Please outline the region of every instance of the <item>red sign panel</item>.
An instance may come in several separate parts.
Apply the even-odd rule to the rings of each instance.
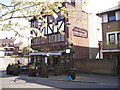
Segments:
[[[88,31],[87,30],[76,27],[73,29],[73,35],[78,37],[87,38],[88,36]]]

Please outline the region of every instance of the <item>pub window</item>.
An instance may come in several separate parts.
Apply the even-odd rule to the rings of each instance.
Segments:
[[[33,38],[31,41],[31,45],[33,45]]]
[[[52,35],[52,40],[51,38],[52,41],[50,42],[54,43],[54,35]]]
[[[61,37],[60,36],[62,35],[58,34],[58,42],[62,41],[61,40]]]
[[[42,41],[43,39],[43,44],[45,44],[45,38],[43,36],[42,39],[43,37]]]
[[[10,43],[10,45],[13,45],[13,43]]]
[[[37,56],[37,63],[40,63],[41,61],[41,57],[39,56]]]
[[[40,37],[40,44],[42,44],[42,37]]]
[[[40,44],[40,36],[38,39],[38,44]]]
[[[36,45],[36,39],[34,37],[34,45]]]
[[[36,45],[36,38],[34,38],[34,45]]]
[[[33,45],[35,45],[35,38],[33,38]]]
[[[54,41],[57,42],[57,34],[55,34],[54,37]]]
[[[49,36],[48,40],[49,38],[49,43],[52,43],[52,36],[50,34]]]
[[[7,50],[12,50],[9,48],[7,48]]]
[[[115,21],[116,20],[115,13],[116,12],[111,12],[109,13],[108,14],[108,21]]]
[[[35,28],[35,21],[32,21],[32,27]]]
[[[37,20],[33,22],[35,23],[34,27],[37,28],[38,26],[38,21]]]
[[[36,63],[36,59],[37,59],[35,55],[34,57],[34,63]]]
[[[109,34],[109,44],[115,44],[115,34]]]
[[[41,44],[44,44],[44,39],[45,38],[41,37]]]
[[[37,46],[37,38],[35,38],[35,43]]]
[[[64,41],[64,34],[61,34],[61,41]]]

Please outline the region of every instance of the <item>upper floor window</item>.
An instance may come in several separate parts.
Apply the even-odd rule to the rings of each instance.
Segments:
[[[31,22],[31,27],[36,28],[38,27],[38,22],[39,21],[35,20]]]
[[[12,43],[10,43],[10,45],[15,45]]]
[[[12,50],[9,48],[7,48],[7,50]]]
[[[64,34],[52,34],[54,35],[49,35],[48,41],[50,42],[48,43],[60,42],[66,40],[64,38]]]
[[[114,32],[108,32],[107,35],[107,44],[115,44],[120,45],[120,31],[116,31]]]
[[[115,34],[109,34],[109,44],[115,44]]]
[[[120,45],[120,33],[117,34],[118,41],[118,45]]]
[[[108,21],[115,21],[116,19],[115,12],[112,12],[108,13]]]

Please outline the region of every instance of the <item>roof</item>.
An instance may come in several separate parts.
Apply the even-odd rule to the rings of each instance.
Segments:
[[[0,39],[0,43],[13,43],[14,41],[14,39]]]
[[[24,43],[22,42],[20,42],[16,44],[15,43],[15,47],[18,47]]]
[[[98,15],[104,14],[109,12],[116,11],[120,10],[120,5],[113,7],[103,11],[97,14]]]

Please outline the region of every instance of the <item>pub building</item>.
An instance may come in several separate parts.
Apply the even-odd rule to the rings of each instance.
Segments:
[[[42,27],[39,28],[39,31],[46,37],[39,36],[41,37],[36,37],[31,40],[31,47],[33,50],[37,50],[39,52],[31,52],[30,55],[31,59],[31,63],[35,63],[35,65],[41,65],[41,63],[45,63],[51,67],[53,67],[57,64],[65,64],[66,61],[68,61],[76,59],[84,59],[89,58],[88,38],[88,14],[85,12],[84,11],[80,12],[76,12],[75,10],[82,10],[81,7],[81,2],[75,2],[69,3],[67,2],[63,5],[67,8],[71,8],[72,11],[68,12],[68,16],[72,16],[76,18],[67,18],[67,19],[59,13],[58,14],[57,12],[58,16],[56,19],[52,16],[45,16],[46,22],[47,22],[46,26]],[[31,24],[31,27],[37,28],[39,24],[39,22],[34,18],[30,20]],[[30,32],[33,34],[37,35],[37,34],[34,30]],[[56,26],[52,24],[53,22],[57,25]],[[67,23],[69,22],[70,24],[68,25]],[[52,23],[51,21],[52,19]],[[81,20],[78,20],[79,19]]]

